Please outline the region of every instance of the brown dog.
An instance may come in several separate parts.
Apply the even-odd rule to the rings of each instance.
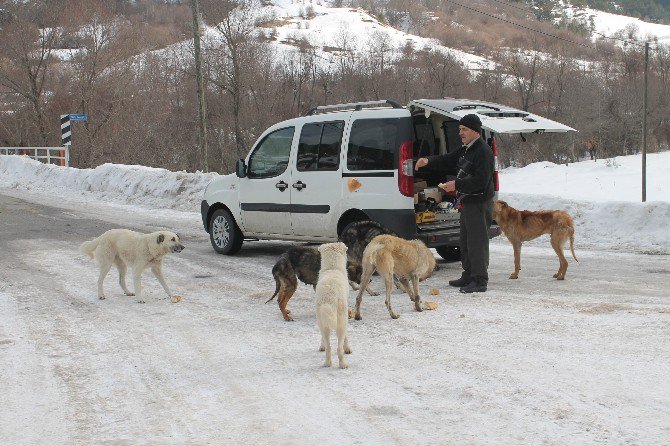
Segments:
[[[560,263],[558,272],[553,277],[559,280],[564,280],[568,264],[563,252],[566,241],[570,240],[570,248],[573,258],[577,261],[574,251],[574,227],[572,218],[565,212],[557,210],[543,211],[520,211],[510,206],[505,201],[495,200],[494,205],[493,217],[513,246],[514,251],[515,271],[510,275],[509,279],[517,279],[520,269],[520,255],[522,243],[536,238],[544,234],[550,234],[551,244],[557,255]]]
[[[416,240],[409,241],[390,235],[379,235],[368,244],[364,251],[362,260],[363,272],[361,277],[360,286],[356,301],[355,316],[356,321],[361,319],[360,310],[364,288],[369,284],[372,274],[376,271],[384,278],[386,289],[386,305],[390,315],[394,319],[400,317],[392,310],[390,297],[395,275],[414,303],[416,311],[422,311],[427,308],[421,302],[418,291],[418,282],[431,276],[435,268],[435,259],[432,253],[423,242]],[[408,282],[412,281],[412,287]]]

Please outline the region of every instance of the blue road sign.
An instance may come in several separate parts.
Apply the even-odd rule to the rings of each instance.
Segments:
[[[69,114],[69,116],[70,120],[75,121],[87,121],[87,115],[85,114]]]

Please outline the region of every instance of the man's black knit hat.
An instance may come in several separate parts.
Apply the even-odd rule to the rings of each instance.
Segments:
[[[479,117],[475,114],[467,114],[460,119],[459,124],[479,133],[481,133],[482,123]]]

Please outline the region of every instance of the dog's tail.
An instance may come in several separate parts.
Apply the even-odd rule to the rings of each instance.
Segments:
[[[277,276],[277,270],[276,264],[273,268],[272,273],[276,283],[276,288],[274,294],[265,302],[266,304],[273,300],[276,297],[280,290],[281,286],[280,280]]]
[[[575,260],[575,261],[579,262],[576,257],[575,255],[574,248],[574,227],[571,226],[569,229],[570,245],[571,254]]]
[[[371,260],[374,265],[376,266],[379,253],[379,251],[385,247],[386,246],[382,243],[378,243],[368,248],[366,250],[370,260]]]
[[[92,260],[94,257],[94,252],[97,247],[98,246],[100,241],[100,237],[90,241],[87,241],[81,244],[79,250],[82,254],[87,254]]]

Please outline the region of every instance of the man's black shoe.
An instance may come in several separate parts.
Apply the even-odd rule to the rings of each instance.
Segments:
[[[467,285],[463,287],[458,290],[462,293],[466,293],[485,292],[487,291],[487,285],[485,284],[479,284],[475,281],[473,280]]]
[[[457,279],[451,280],[448,282],[450,286],[457,287],[463,287],[467,285],[471,282],[472,279],[468,276],[462,276],[461,278]]]

